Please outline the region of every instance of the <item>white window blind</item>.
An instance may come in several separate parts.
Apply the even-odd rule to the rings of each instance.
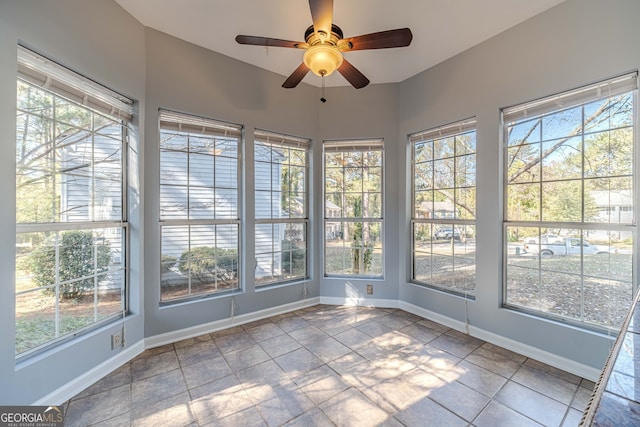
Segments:
[[[254,134],[254,140],[260,143],[277,145],[289,147],[294,148],[299,148],[306,149],[311,146],[311,141],[307,139],[292,136],[273,133],[267,131],[255,129]]]
[[[373,139],[369,140],[345,141],[324,141],[324,152],[333,152],[376,151],[382,151],[384,145],[382,139]]]
[[[410,143],[414,143],[422,141],[426,141],[439,138],[444,138],[474,130],[476,127],[476,119],[474,118],[464,120],[441,126],[409,135]]]
[[[213,120],[205,118],[163,110],[160,110],[160,126],[162,129],[188,133],[195,133],[203,135],[208,135],[228,137],[241,137],[242,126]]]
[[[596,99],[616,96],[634,90],[638,88],[638,73],[634,72],[593,84],[585,86],[559,94],[543,98],[515,106],[509,107],[503,109],[503,119],[505,123],[511,123],[529,117],[535,117],[547,113],[583,104]]]
[[[131,121],[133,113],[133,101],[126,97],[103,86],[54,62],[23,47],[18,45],[18,77],[23,80],[61,96],[98,112]]]

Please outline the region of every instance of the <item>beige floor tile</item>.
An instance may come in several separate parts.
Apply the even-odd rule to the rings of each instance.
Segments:
[[[583,414],[584,413],[573,408],[570,408],[562,424],[562,427],[578,427],[580,424]]]
[[[314,326],[308,326],[303,328],[294,330],[295,331],[290,332],[290,336],[297,340],[297,341],[303,345],[312,344],[317,341],[330,337],[326,333],[319,329]]]
[[[371,338],[370,336],[362,332],[356,328],[350,328],[334,336],[335,339],[347,346],[351,349],[355,349],[370,342]]]
[[[249,386],[257,384],[262,384],[274,386],[290,382],[291,380],[278,364],[271,359],[240,371],[236,371],[236,375],[238,379],[244,386],[245,384]]]
[[[441,333],[422,325],[417,323],[413,323],[400,329],[400,332],[417,340],[423,343],[428,343],[432,341],[442,334]]]
[[[266,427],[267,425],[257,410],[253,407],[240,411],[221,419],[214,419],[199,425],[202,427]]]
[[[151,404],[156,401],[164,399],[188,391],[181,370],[177,369],[172,371],[166,372],[147,378],[138,381],[134,381],[131,385],[131,402],[132,408]]]
[[[275,390],[275,397],[257,404],[256,408],[266,422],[268,426],[280,426],[294,419],[308,411],[314,407],[313,402],[308,398],[304,392],[296,388],[290,387],[280,387]]]
[[[325,365],[309,372],[302,376],[298,377],[295,381],[299,388],[317,405],[333,397],[337,394],[345,390],[350,386],[347,382],[343,380],[341,376]]]
[[[359,427],[360,426],[374,426],[382,423],[390,417],[388,413],[378,407],[370,400],[355,389],[351,388],[323,403],[320,407],[330,420],[337,426]]]
[[[135,381],[150,377],[161,373],[171,371],[180,368],[178,357],[174,351],[170,351],[154,355],[144,359],[134,360],[131,364],[131,380]]]
[[[214,381],[189,391],[192,400],[191,405],[193,411],[196,416],[198,423],[203,424],[210,423],[216,420],[221,419],[245,410],[252,407],[253,403],[244,389],[233,374],[218,380]]]
[[[583,388],[585,387],[579,387],[572,401],[570,406],[575,409],[581,412],[585,410],[588,403],[593,393],[593,389]]]
[[[400,310],[319,305],[148,350],[70,400],[65,406],[65,425],[74,426],[231,426],[380,426],[391,427],[432,425],[475,427],[553,425],[576,426],[594,387],[594,383]]]
[[[480,346],[481,342],[479,340],[471,339],[465,336],[458,334],[452,334],[452,330],[446,333],[441,335],[429,343],[460,358],[465,358]]]
[[[128,384],[102,392],[94,394],[84,398],[77,399],[73,399],[69,405],[65,415],[65,426],[79,426],[83,427],[88,425],[100,423],[121,415],[128,414],[131,408],[131,392]]]
[[[504,377],[509,378],[519,369],[526,360],[526,357],[499,347],[488,343],[484,343],[468,356],[467,355],[466,360]]]
[[[381,321],[377,318],[366,322],[365,322],[356,326],[357,329],[373,338],[392,332],[393,332],[393,329],[387,326]]]
[[[496,400],[506,406],[546,426],[559,426],[561,423],[568,409],[567,405],[561,403],[544,395],[512,381],[509,381],[500,391],[496,396]]]
[[[479,392],[487,396],[492,397],[497,393],[502,386],[506,383],[507,379],[497,374],[466,361],[461,361],[455,368],[457,380],[458,381]]]
[[[238,371],[257,365],[270,359],[270,356],[257,344],[242,349],[229,352],[224,354],[224,357],[233,371]]]
[[[431,423],[440,427],[466,427],[468,423],[429,398],[423,398],[414,404],[394,415],[394,417],[407,426],[426,426]]]
[[[302,347],[300,343],[287,334],[283,334],[260,342],[259,344],[267,353],[270,357],[274,358],[281,355],[285,354]]]
[[[328,417],[318,408],[315,408],[291,420],[283,426],[287,427],[334,427],[334,425]]]
[[[525,364],[513,375],[512,380],[568,405],[572,402],[575,393],[578,387],[577,383],[573,383],[542,370],[533,368]]]
[[[206,360],[212,360],[221,356],[221,354],[213,340],[207,340],[194,343],[190,345],[182,347],[176,347],[176,353],[180,362],[180,365],[183,367]]]
[[[255,340],[248,334],[244,333],[244,329],[240,328],[240,332],[232,334],[226,335],[214,335],[214,341],[219,350],[222,354],[248,347],[256,344]]]
[[[89,387],[75,397],[75,399],[89,396],[98,393],[102,392],[125,385],[129,385],[132,379],[131,374],[131,363],[127,362],[122,366]]]
[[[433,389],[429,395],[430,398],[460,417],[470,422],[476,417],[489,402],[490,398],[456,381],[447,383],[440,387]]]
[[[210,342],[212,341],[212,337],[208,334],[204,334],[196,337],[176,342],[174,345],[175,348],[187,347],[201,342]]]
[[[247,333],[257,342],[259,342],[282,335],[285,333],[282,329],[273,323],[269,322],[255,327],[250,329],[247,329]]]
[[[233,373],[231,369],[222,355],[219,355],[218,357],[207,359],[182,367],[182,372],[188,389],[192,389],[207,383],[224,377]]]
[[[277,319],[274,323],[287,333],[310,326],[308,322],[302,318],[298,316],[294,316],[281,319]]]
[[[328,337],[308,344],[305,347],[325,363],[343,356],[351,351],[350,349],[332,337]]]
[[[323,365],[323,362],[312,353],[305,348],[300,348],[284,355],[278,357],[274,359],[275,361],[287,374],[292,379],[307,372]]]
[[[186,391],[163,400],[151,402],[147,405],[142,406],[132,409],[131,414],[131,426],[146,426],[150,427],[163,426],[169,427],[178,426],[185,426],[195,421],[195,417],[191,410],[190,397]]]
[[[509,408],[493,400],[478,417],[474,421],[473,425],[477,427],[512,427],[516,426],[521,427],[540,427],[540,424]]]

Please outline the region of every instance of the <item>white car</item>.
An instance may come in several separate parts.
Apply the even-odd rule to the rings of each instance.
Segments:
[[[534,242],[525,244],[525,251],[532,253],[538,253],[543,256],[560,255],[598,254],[611,253],[611,248],[597,246],[579,238],[572,237],[570,238],[560,238],[552,239],[548,238],[546,242],[540,238],[541,243]]]

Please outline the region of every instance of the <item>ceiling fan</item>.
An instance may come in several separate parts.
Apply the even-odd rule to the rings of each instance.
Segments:
[[[283,88],[295,88],[310,70],[315,74],[323,78],[337,70],[356,90],[367,86],[370,81],[365,76],[343,57],[343,52],[359,50],[392,48],[408,46],[412,40],[412,34],[409,28],[390,30],[352,37],[344,38],[342,30],[333,23],[333,0],[309,0],[310,7],[313,23],[305,32],[305,42],[292,41],[258,36],[238,35],[235,40],[241,44],[275,47],[297,48],[305,50],[302,62],[283,84]]]

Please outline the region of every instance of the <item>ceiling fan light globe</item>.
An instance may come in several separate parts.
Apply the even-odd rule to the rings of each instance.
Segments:
[[[304,63],[312,72],[318,76],[327,76],[333,73],[343,63],[343,54],[336,46],[329,44],[324,44],[311,45],[305,52],[303,58]]]

